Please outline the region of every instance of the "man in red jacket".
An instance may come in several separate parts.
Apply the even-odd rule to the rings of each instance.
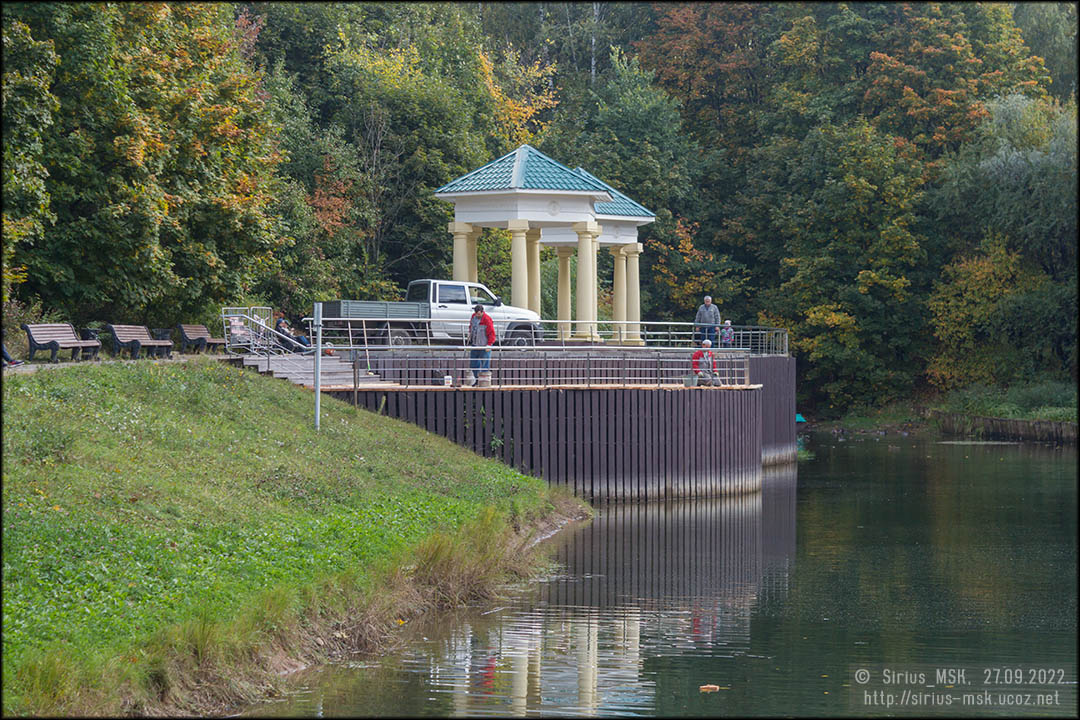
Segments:
[[[721,382],[717,372],[715,357],[711,351],[711,341],[706,339],[701,342],[701,348],[695,351],[692,356],[692,369],[694,373],[698,378],[698,384],[702,386],[707,386],[712,385],[719,386]]]
[[[469,386],[475,385],[481,373],[490,373],[490,361],[491,353],[490,346],[495,343],[496,335],[492,319],[485,311],[481,303],[477,303],[474,307],[474,314],[471,316],[467,343],[470,348],[470,365],[473,375],[466,381]]]

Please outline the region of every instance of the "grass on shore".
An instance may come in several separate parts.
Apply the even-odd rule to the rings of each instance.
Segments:
[[[3,378],[3,710],[5,714],[145,714],[218,711],[274,693],[281,671],[339,653],[377,648],[410,613],[484,599],[506,576],[530,570],[519,530],[559,510],[581,512],[577,501],[550,493],[545,484],[406,424],[324,398],[320,433],[313,430],[311,392],[206,358],[184,363],[91,364]]]

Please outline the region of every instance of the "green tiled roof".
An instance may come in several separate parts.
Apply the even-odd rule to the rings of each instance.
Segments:
[[[613,192],[606,185],[590,175],[575,172],[526,144],[510,153],[450,182],[436,190],[436,194],[447,193],[528,189],[537,190],[603,192]]]
[[[614,188],[595,177],[582,168],[579,167],[574,171],[600,184],[609,192],[613,199],[611,202],[602,202],[598,201],[594,203],[594,209],[598,215],[620,216],[631,216],[655,218],[655,214]]]

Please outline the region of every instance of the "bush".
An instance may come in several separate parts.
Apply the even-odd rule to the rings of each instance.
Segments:
[[[1057,380],[1039,380],[1025,385],[1015,385],[1009,388],[996,388],[976,384],[951,392],[941,401],[941,409],[952,412],[997,417],[1023,419],[1040,419],[1076,422],[1077,413],[1077,387],[1068,382]]]

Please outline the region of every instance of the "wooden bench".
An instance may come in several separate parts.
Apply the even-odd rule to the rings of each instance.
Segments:
[[[146,326],[122,325],[107,325],[108,330],[113,336],[113,355],[119,355],[122,350],[129,349],[132,359],[137,359],[141,348],[145,347],[154,352],[154,354],[170,357],[173,344],[171,340],[158,340],[153,337]]]
[[[227,341],[223,338],[212,338],[208,329],[205,325],[197,324],[180,324],[178,327],[180,334],[182,346],[182,352],[186,352],[189,347],[194,348],[197,353],[208,348],[220,347],[224,347]]]
[[[92,358],[97,358],[101,343],[97,340],[81,340],[70,323],[49,323],[47,324],[22,324],[21,328],[26,331],[28,340],[28,360],[32,360],[38,350],[51,350],[50,362],[57,363],[59,350],[72,349],[72,360],[77,360],[81,350],[90,350]]]

